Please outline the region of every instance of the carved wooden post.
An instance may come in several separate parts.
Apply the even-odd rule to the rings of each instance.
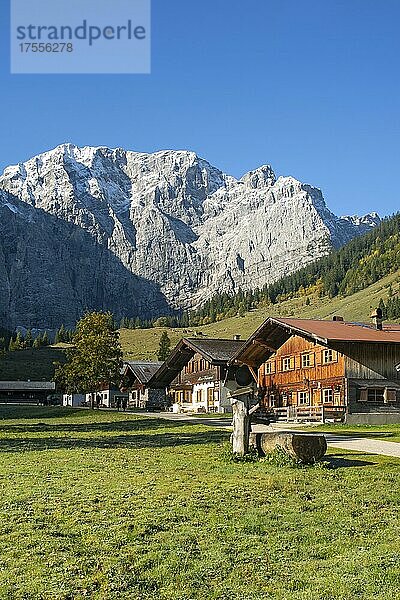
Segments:
[[[250,404],[250,396],[247,394],[236,397],[232,397],[231,401],[233,412],[233,423],[232,446],[233,453],[243,457],[248,452],[251,427],[249,410]]]

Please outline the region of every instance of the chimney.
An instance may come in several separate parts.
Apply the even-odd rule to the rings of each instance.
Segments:
[[[376,329],[378,330],[382,330],[383,328],[382,324],[383,318],[382,309],[378,307],[375,310],[371,315],[374,324]]]
[[[332,319],[335,322],[344,322],[344,317],[336,315],[334,315]]]
[[[241,334],[236,334],[233,336],[233,340],[238,341],[240,341],[241,337]]]

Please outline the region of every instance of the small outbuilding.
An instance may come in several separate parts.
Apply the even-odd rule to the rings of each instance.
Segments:
[[[110,384],[111,385],[106,385],[96,392],[90,392],[85,395],[85,405],[90,407],[107,408],[115,408],[129,398],[127,392],[123,392],[115,386]]]
[[[149,410],[165,410],[167,403],[167,398],[165,388],[153,387],[150,382],[155,374],[163,364],[162,362],[134,361],[125,361],[123,371],[124,389],[128,390],[129,395],[128,402],[128,407]]]
[[[68,394],[64,393],[62,397],[62,402],[63,406],[78,407],[87,406],[85,394],[80,394],[76,393]]]
[[[25,403],[29,404],[33,403],[40,404],[46,404],[48,401],[48,397],[55,394],[55,382],[37,381],[0,381],[0,403]]]

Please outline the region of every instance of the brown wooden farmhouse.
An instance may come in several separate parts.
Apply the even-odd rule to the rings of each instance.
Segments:
[[[230,410],[230,404],[227,398],[227,391],[223,385],[230,359],[238,352],[243,345],[242,341],[230,339],[210,339],[184,338],[177,345],[168,358],[149,382],[150,387],[168,388],[171,402],[176,412],[223,412],[227,409]]]
[[[400,416],[400,374],[396,368],[400,361],[400,325],[347,323],[335,316],[333,321],[275,318],[270,318],[253,334],[236,355],[231,363],[248,365],[258,377],[260,405],[268,412],[274,412],[275,416],[288,419],[310,418],[325,420],[342,418],[349,422],[385,423],[398,421]]]
[[[159,389],[152,387],[149,383],[154,375],[162,365],[162,362],[134,361],[125,361],[123,371],[123,383],[124,387],[129,393],[128,402],[128,406],[134,408],[139,408],[149,410],[161,410],[165,409],[167,402],[165,389]]]

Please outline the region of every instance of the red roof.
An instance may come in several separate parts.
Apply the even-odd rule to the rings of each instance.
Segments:
[[[373,325],[362,323],[350,323],[337,321],[285,318],[274,318],[270,317],[263,323],[234,356],[230,363],[242,363],[257,367],[267,359],[293,335],[297,335],[316,342],[326,346],[337,345],[341,343],[370,344],[378,343],[389,344],[400,344],[400,324],[383,324],[383,330],[377,330]]]
[[[388,343],[400,343],[400,324],[383,324],[383,330],[377,330],[373,325],[361,323],[353,323],[337,321],[302,319],[290,319],[280,318],[273,321],[284,324],[296,330],[322,339],[325,341],[369,342]]]

